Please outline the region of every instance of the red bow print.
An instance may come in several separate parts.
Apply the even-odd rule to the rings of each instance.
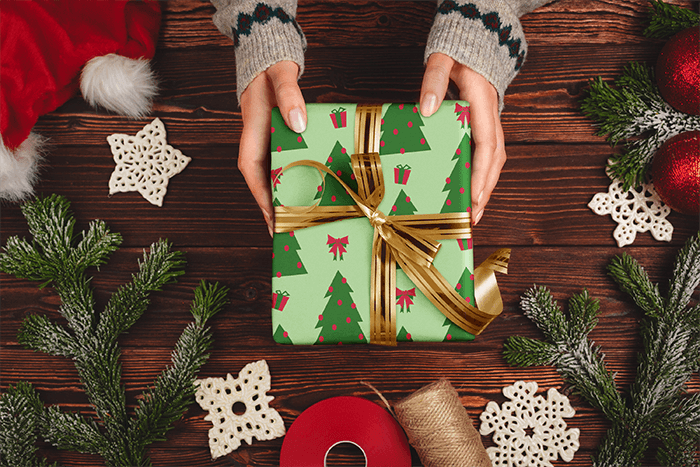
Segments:
[[[455,109],[454,113],[459,113],[457,120],[462,123],[462,128],[465,128],[465,125],[470,123],[470,106],[462,106],[458,103],[455,103]]]
[[[328,236],[327,245],[331,245],[329,253],[333,253],[334,256],[333,261],[337,260],[338,253],[340,256],[340,260],[343,261],[343,254],[347,251],[343,246],[348,245],[349,241],[347,236],[340,238],[335,238],[329,235]]]

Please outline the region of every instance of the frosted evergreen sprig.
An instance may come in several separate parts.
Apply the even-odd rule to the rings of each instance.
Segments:
[[[518,366],[553,365],[568,384],[595,408],[600,409],[612,424],[599,446],[594,461],[594,466],[639,466],[651,438],[661,441],[656,457],[662,465],[697,466],[696,452],[700,435],[700,393],[686,395],[686,384],[700,367],[700,305],[690,306],[692,295],[700,283],[700,233],[690,238],[677,255],[666,298],[661,296],[658,285],[652,283],[641,265],[627,254],[613,258],[607,270],[624,292],[628,293],[646,315],[639,325],[643,349],[638,355],[635,379],[625,398],[617,386],[614,376],[607,370],[601,350],[587,336],[597,323],[598,303],[590,298],[586,292],[572,296],[566,316],[546,288],[536,287],[526,292],[521,303],[524,314],[542,330],[545,339],[540,340],[517,336],[510,337],[504,345],[504,357],[509,364]]]
[[[25,467],[42,467],[48,465],[47,460],[36,455],[38,449],[35,444],[38,435],[43,409],[43,405],[31,384],[24,382],[20,382],[15,385],[10,385],[7,391],[0,399],[0,465],[4,466]],[[59,464],[50,464],[54,467]]]
[[[581,110],[599,126],[598,136],[605,136],[608,142],[613,146],[625,139],[624,151],[613,156],[607,166],[607,171],[610,178],[622,181],[624,190],[645,183],[654,155],[664,142],[681,133],[700,129],[700,116],[685,114],[674,109],[663,100],[654,81],[654,74],[651,67],[632,61],[625,68],[622,75],[615,81],[615,88],[611,86],[598,77],[590,81],[590,90],[582,102]]]
[[[656,0],[650,0],[649,23],[644,32],[645,37],[660,39],[666,39],[683,30],[690,27],[697,27],[700,23],[700,15],[694,11],[674,5],[667,4],[662,1]]]
[[[103,222],[95,221],[83,232],[74,236],[75,220],[70,212],[70,204],[65,198],[53,195],[23,205],[22,211],[28,223],[33,242],[11,236],[0,253],[0,270],[9,274],[53,285],[61,300],[60,313],[67,321],[67,325],[60,325],[41,315],[29,315],[21,325],[17,340],[26,348],[71,358],[74,362],[88,399],[95,410],[97,419],[63,411],[57,406],[44,407],[33,388],[23,383],[9,390],[0,400],[0,418],[3,422],[3,435],[32,445],[38,434],[59,448],[101,455],[107,465],[122,466],[151,465],[146,453],[147,446],[157,440],[163,440],[172,423],[179,419],[193,400],[197,372],[206,361],[213,339],[206,322],[225,306],[228,288],[203,282],[197,287],[190,311],[194,319],[183,331],[171,356],[171,362],[138,402],[133,418],[128,416],[125,389],[121,382],[120,352],[116,338],[131,327],[147,309],[150,295],[183,274],[185,261],[182,253],[173,251],[167,241],[160,240],[145,251],[131,282],[119,288],[111,297],[103,312],[97,313],[89,278],[85,273],[88,267],[104,264],[121,242],[119,234],[111,233]],[[38,465],[33,450],[26,453],[20,449],[3,448],[1,466]],[[5,424],[5,420],[23,420],[21,424]]]

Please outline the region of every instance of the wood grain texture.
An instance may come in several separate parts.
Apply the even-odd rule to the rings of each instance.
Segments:
[[[230,287],[230,304],[211,321],[215,344],[201,377],[235,374],[248,362],[265,359],[271,368],[273,405],[288,426],[310,405],[333,396],[356,395],[380,402],[363,381],[372,384],[393,402],[440,378],[449,378],[476,425],[488,401],[505,402],[500,389],[518,380],[536,381],[542,390],[553,387],[569,395],[577,414],[567,425],[581,429],[581,448],[571,463],[554,465],[586,466],[610,423],[574,393],[551,367],[512,368],[502,359],[503,343],[512,334],[538,338],[542,335],[520,310],[520,297],[535,284],[548,287],[564,309],[571,294],[586,290],[601,303],[600,321],[590,337],[605,350],[607,365],[624,391],[634,379],[641,313],[606,274],[610,259],[625,252],[635,257],[665,293],[676,251],[698,230],[698,219],[673,213],[669,218],[675,228],[672,242],[656,242],[649,233],[639,234],[634,244],[620,250],[611,235],[616,225],[609,217],[596,216],[586,205],[596,193],[607,191],[606,161],[614,152],[578,108],[592,77],[613,80],[630,60],[653,62],[663,43],[641,37],[648,4],[642,0],[559,0],[525,16],[522,21],[530,47],[527,63],[508,90],[502,120],[509,157],[484,217],[475,230],[475,260],[477,264],[500,246],[514,248],[509,274],[499,276],[505,311],[472,343],[403,343],[394,349],[371,346],[322,347],[277,345],[272,341],[270,273],[271,241],[258,210],[236,166],[242,123],[236,100],[234,51],[231,40],[220,34],[210,21],[215,9],[205,0],[185,0],[164,2],[163,22],[154,65],[162,88],[152,113],[164,122],[169,143],[193,159],[187,169],[172,179],[162,209],[151,205],[135,192],[108,196],[108,181],[114,166],[106,137],[113,133],[134,134],[152,119],[129,120],[90,108],[78,97],[41,119],[35,128],[53,143],[37,191],[65,195],[72,203],[79,231],[97,217],[124,236],[122,247],[100,271],[92,270],[97,308],[102,309],[115,289],[130,279],[145,248],[164,237],[187,256],[186,276],[153,295],[147,312],[128,333],[121,336],[123,375],[129,407],[168,364],[173,345],[191,318],[188,310],[194,288],[203,278]],[[436,2],[324,1],[300,1],[298,18],[309,43],[301,86],[308,102],[413,101],[418,97],[422,75],[423,50]],[[61,322],[58,297],[52,289],[0,273],[0,392],[21,379],[34,383],[46,403],[61,405],[64,409],[92,414],[72,361],[22,349],[16,335],[23,318],[35,312]],[[194,404],[168,434],[166,441],[153,444],[149,453],[155,466],[276,466],[283,439],[254,443],[214,462],[209,456],[206,414]],[[7,205],[0,211],[0,243],[15,235],[29,235],[18,205]],[[67,466],[103,465],[96,456],[60,451],[41,441],[40,453]],[[334,452],[334,465],[358,465],[363,460],[348,449]],[[700,379],[695,374],[687,390],[700,391]],[[680,0],[669,2],[688,8],[695,2]],[[644,465],[656,465],[653,456],[646,456]]]

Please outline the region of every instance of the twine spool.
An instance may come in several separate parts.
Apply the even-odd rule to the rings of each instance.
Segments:
[[[416,450],[424,467],[491,467],[492,463],[482,443],[480,434],[474,427],[468,414],[459,399],[456,391],[447,380],[442,379],[420,389],[394,405],[395,415],[406,432],[410,443]]]

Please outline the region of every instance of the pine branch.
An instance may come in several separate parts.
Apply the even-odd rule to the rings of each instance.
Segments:
[[[700,232],[699,232],[687,242],[676,258],[673,268],[673,275],[669,285],[669,295],[665,307],[667,312],[675,314],[681,313],[683,309],[687,307],[693,293],[700,283]]]
[[[685,383],[690,379],[691,373],[685,354],[685,350],[688,346],[689,342],[697,333],[687,327],[681,326],[674,320],[665,320],[647,319],[641,323],[641,328],[640,332],[643,344],[643,350],[638,356],[637,373],[630,392],[635,412],[638,416],[648,418],[650,423],[655,420],[675,401],[678,394],[683,388]]]
[[[697,447],[699,442],[685,438],[680,438],[673,436],[668,436],[662,439],[663,446],[658,448],[657,455],[657,460],[664,466],[687,467],[696,467],[698,464],[696,456]]]
[[[42,434],[48,442],[60,449],[99,455],[105,458],[109,458],[110,447],[108,441],[101,432],[98,425],[93,421],[76,413],[64,412],[57,406],[51,406],[46,409],[42,422]]]
[[[626,139],[639,138],[626,141],[624,152],[613,157],[607,167],[609,176],[622,181],[624,189],[640,185],[645,182],[654,154],[663,143],[672,137],[684,132],[700,129],[700,116],[689,115],[675,110],[663,100],[654,81],[653,71],[651,67],[632,61],[616,81],[614,88],[602,81],[601,76],[591,80],[588,94],[582,101],[581,110],[599,126],[598,136],[605,136],[608,142],[613,146]]]
[[[47,466],[47,459],[40,459],[35,455],[38,449],[35,444],[38,437],[42,414],[44,407],[32,385],[25,382],[19,382],[15,386],[10,385],[0,399],[0,467],[38,467]]]
[[[517,336],[510,337],[504,345],[504,357],[512,365],[552,364],[566,381],[594,407],[601,410],[613,424],[600,444],[594,460],[594,466],[638,466],[652,438],[657,438],[664,443],[657,458],[665,465],[697,465],[694,459],[700,434],[700,392],[686,398],[685,386],[691,375],[700,368],[700,304],[688,309],[691,296],[700,283],[700,233],[690,238],[676,258],[668,299],[664,299],[641,266],[627,254],[614,258],[608,269],[623,291],[630,294],[646,315],[640,326],[642,350],[638,356],[637,374],[629,392],[630,404],[625,403],[616,387],[614,377],[606,370],[600,350],[587,337],[597,322],[598,304],[585,293],[573,296],[569,303],[569,319],[562,321],[563,314],[546,289],[532,289],[525,294],[521,304],[524,312],[545,334],[545,343]]]
[[[597,449],[596,455],[592,459],[592,467],[628,467],[640,465],[641,460],[648,447],[650,436],[646,433],[639,430],[643,428],[639,424],[639,423],[628,415],[624,419],[616,420],[612,420],[612,426],[606,433]],[[629,435],[634,432],[634,436]]]
[[[208,353],[213,341],[210,330],[206,325],[207,320],[215,315],[226,305],[228,289],[217,284],[210,285],[202,281],[195,291],[195,296],[191,308],[191,312],[195,319],[183,332],[172,354],[172,365],[163,372],[156,381],[154,387],[146,393],[136,409],[136,416],[132,424],[135,437],[132,442],[146,446],[155,441],[163,440],[172,423],[181,418],[184,413],[192,402],[192,398],[196,391],[195,382],[198,371],[208,359]]]
[[[636,260],[624,252],[623,255],[618,257],[613,258],[608,267],[609,274],[618,284],[621,290],[634,298],[636,304],[649,316],[658,318],[660,312],[663,308],[663,299],[659,292],[658,286],[652,284],[646,272],[639,264]]]
[[[515,362],[519,360],[534,364],[543,351],[550,355],[556,352],[558,356],[551,361],[565,380],[576,387],[577,391],[592,405],[613,418],[619,417],[624,410],[625,405],[616,387],[613,376],[607,369],[604,363],[604,357],[587,338],[588,333],[595,325],[599,305],[588,297],[587,292],[574,296],[570,302],[570,314],[572,318],[568,320],[547,289],[540,287],[528,290],[520,302],[525,315],[533,321],[544,333],[546,344],[537,345],[515,336],[509,338],[505,344],[505,356],[507,360]],[[534,347],[536,352],[531,352]]]
[[[658,0],[650,0],[651,6],[649,23],[643,34],[648,38],[664,39],[668,38],[685,29],[692,27],[697,27],[700,23],[700,15],[691,10],[679,7],[675,5],[670,5]]]
[[[167,241],[161,240],[151,245],[149,252],[144,251],[143,261],[139,263],[139,272],[132,276],[132,282],[121,287],[113,294],[100,318],[96,334],[103,339],[114,339],[133,325],[147,309],[149,302],[149,293],[162,290],[163,286],[169,283],[175,282],[176,278],[184,273],[185,258],[183,253],[170,250],[171,246]]]
[[[83,238],[78,244],[77,248],[73,248],[75,220],[70,210],[70,201],[60,196],[52,195],[45,198],[38,198],[32,202],[22,205],[22,211],[29,225],[29,231],[33,238],[32,244],[14,237],[9,239],[4,253],[0,254],[0,269],[9,274],[27,279],[47,282],[60,281],[67,275],[75,277],[79,275],[89,267],[104,264],[108,257],[121,245],[121,235],[109,232],[104,223],[97,221],[90,224],[88,231],[82,233]]]
[[[36,351],[43,352],[55,356],[63,356],[69,358],[73,358],[79,351],[72,335],[67,332],[64,327],[51,322],[46,316],[40,315],[28,315],[22,323],[17,336],[19,344],[26,348]]]
[[[60,312],[67,320],[67,326],[57,325],[44,316],[30,316],[22,323],[18,340],[27,347],[55,355],[64,355],[74,361],[88,400],[94,408],[100,423],[73,413],[63,412],[56,406],[46,409],[38,402],[42,414],[18,426],[12,425],[7,436],[33,445],[35,437],[30,439],[26,431],[39,429],[44,437],[61,449],[70,449],[101,455],[108,465],[123,466],[151,465],[145,451],[152,441],[163,439],[171,424],[180,418],[192,400],[196,375],[199,369],[207,360],[213,337],[205,322],[225,306],[227,288],[202,283],[196,290],[191,310],[194,320],[183,332],[172,355],[172,365],[163,372],[138,406],[135,420],[127,416],[126,393],[121,381],[120,352],[116,338],[132,326],[147,309],[150,292],[158,291],[184,273],[184,254],[171,250],[171,244],[162,240],[154,243],[139,263],[139,269],[130,283],[120,288],[112,295],[104,312],[100,316],[96,311],[90,280],[85,274],[86,268],[103,264],[118,247],[122,237],[111,233],[101,221],[92,222],[75,247],[73,239],[74,220],[69,212],[69,202],[56,195],[25,204],[23,210],[35,238],[33,243],[11,237],[0,254],[2,271],[53,284],[61,300]],[[13,420],[8,404],[0,404],[0,420]],[[24,404],[21,408],[29,417],[32,413]]]
[[[700,440],[700,392],[697,392],[688,397],[680,398],[678,403],[670,407],[667,411],[657,422],[654,426],[655,437],[662,440],[666,437],[675,434],[691,440]]]
[[[520,336],[510,336],[504,344],[504,357],[509,365],[523,367],[549,365],[554,364],[559,355],[557,347],[547,342]]]
[[[521,307],[525,316],[531,319],[543,333],[548,342],[554,343],[562,339],[565,334],[565,323],[566,319],[562,311],[556,303],[548,290],[543,287],[535,287],[526,293],[521,302]]]

